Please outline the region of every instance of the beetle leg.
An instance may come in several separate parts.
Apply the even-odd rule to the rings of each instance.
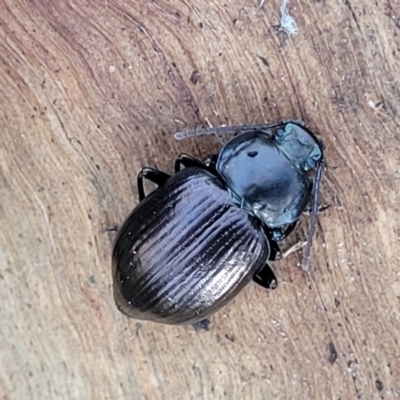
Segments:
[[[282,253],[280,247],[278,243],[278,239],[277,241],[274,236],[276,236],[276,232],[281,233],[281,231],[280,230],[276,231],[274,229],[266,228],[264,225],[264,232],[267,238],[269,245],[270,249],[269,256],[268,260],[273,261],[274,261],[278,260],[282,258]]]
[[[184,153],[181,153],[175,161],[175,173],[181,171],[181,167],[184,166],[185,168],[192,167],[199,167],[204,168],[204,164],[200,161],[189,155]]]
[[[318,214],[319,214],[325,211],[333,206],[333,205],[331,202],[330,204],[322,206],[322,205],[318,207]],[[307,215],[313,214],[312,213],[312,207],[309,207],[305,209],[304,214]]]
[[[142,201],[146,196],[144,190],[144,186],[143,182],[144,178],[154,183],[159,186],[162,186],[170,177],[170,175],[164,172],[148,167],[142,168],[137,176],[137,184],[139,196],[139,200]]]
[[[282,253],[280,247],[277,242],[273,240],[269,240],[270,249],[269,260],[272,261],[280,260],[282,257]]]
[[[290,234],[294,229],[298,221],[296,221],[292,223],[287,225],[284,229],[282,228],[274,228],[270,229],[270,237],[271,237],[273,241],[281,241],[283,240],[290,235]]]
[[[277,279],[275,275],[270,266],[269,266],[267,262],[253,277],[253,281],[263,287],[267,289],[274,289],[276,288],[278,284]]]
[[[213,155],[208,155],[204,160],[204,164],[210,169],[214,171],[216,170],[216,166],[218,159],[218,154],[211,154]]]
[[[288,225],[284,231],[283,230],[281,238],[280,240],[282,240],[289,236],[292,232],[296,226],[298,221],[297,219],[296,221]]]

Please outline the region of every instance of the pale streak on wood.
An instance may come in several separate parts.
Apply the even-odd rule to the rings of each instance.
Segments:
[[[9,399],[339,399],[400,399],[400,261],[398,253],[400,232],[399,175],[400,155],[399,90],[398,10],[389,2],[290,2],[300,32],[289,39],[277,31],[280,1],[252,2],[235,0],[226,5],[216,1],[109,1],[105,3],[80,0],[73,2],[0,0],[0,128],[0,316],[0,399]],[[212,318],[211,331],[205,332],[129,320],[116,311],[111,294],[110,256],[113,233],[103,229],[118,225],[137,202],[135,175],[142,165],[156,166],[171,173],[174,158],[182,151],[201,157],[216,151],[220,145],[214,137],[198,137],[179,142],[172,137],[175,131],[205,125],[207,121],[214,126],[262,123],[292,118],[303,120],[325,140],[328,169],[322,182],[321,203],[334,205],[321,214],[307,275],[297,267],[301,254],[295,253],[274,265],[280,286],[271,293],[251,284],[233,302]],[[286,245],[305,240],[308,222],[305,215]],[[189,79],[196,70],[196,84]]]

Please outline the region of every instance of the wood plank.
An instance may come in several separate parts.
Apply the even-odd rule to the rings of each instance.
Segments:
[[[279,1],[204,1],[156,0],[151,2],[112,0],[43,1],[0,0],[0,225],[0,318],[0,399],[389,399],[400,398],[400,262],[398,252],[400,236],[400,85],[400,7],[398,1],[370,2],[365,0],[290,2],[289,11],[298,25],[298,34],[289,37],[277,29],[280,22]],[[173,132],[205,125],[265,123],[289,118],[301,119],[325,140],[328,168],[322,183],[322,203],[333,205],[319,216],[319,226],[308,274],[297,268],[302,252],[295,252],[274,266],[281,285],[271,293],[252,284],[213,318],[210,330],[199,332],[190,327],[174,327],[130,320],[116,310],[111,291],[111,251],[114,234],[103,230],[119,224],[137,203],[136,174],[144,164],[171,172],[174,158],[182,151],[198,157],[217,151],[224,138],[202,137],[176,142]],[[305,238],[309,217],[305,216],[284,249]]]

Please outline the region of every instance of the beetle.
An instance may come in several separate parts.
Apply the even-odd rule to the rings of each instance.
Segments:
[[[174,176],[150,167],[142,168],[137,177],[139,203],[120,228],[115,239],[112,258],[114,299],[120,311],[130,317],[169,324],[195,324],[205,319],[221,308],[252,280],[265,288],[275,289],[278,281],[268,262],[281,258],[278,242],[289,235],[312,198],[312,217],[302,264],[304,270],[308,269],[308,260],[317,217],[320,185],[324,163],[322,142],[300,122],[290,120],[276,123],[191,130],[174,134],[177,139],[205,134],[236,132],[236,136],[226,143],[216,155],[209,156],[201,161],[182,153],[176,160]],[[146,196],[144,189],[145,178],[159,186]],[[314,182],[309,172],[316,170]]]

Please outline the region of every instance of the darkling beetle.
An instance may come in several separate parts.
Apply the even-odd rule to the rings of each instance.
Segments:
[[[138,172],[137,183],[140,202],[128,217],[120,229],[115,240],[112,259],[115,301],[120,311],[130,317],[169,324],[196,324],[214,313],[229,301],[251,280],[266,288],[274,289],[278,282],[268,263],[281,257],[278,242],[290,234],[313,195],[312,204],[312,215],[307,244],[303,257],[302,268],[307,271],[312,239],[317,221],[319,190],[324,164],[322,143],[297,120],[270,124],[199,129],[174,134],[177,139],[205,134],[234,132],[239,134],[225,144],[217,155],[212,155],[201,161],[184,154],[180,155],[175,162],[175,175],[171,176],[161,171],[147,167]],[[159,187],[145,197],[143,179],[153,181]],[[309,171],[317,169],[314,186]]]

